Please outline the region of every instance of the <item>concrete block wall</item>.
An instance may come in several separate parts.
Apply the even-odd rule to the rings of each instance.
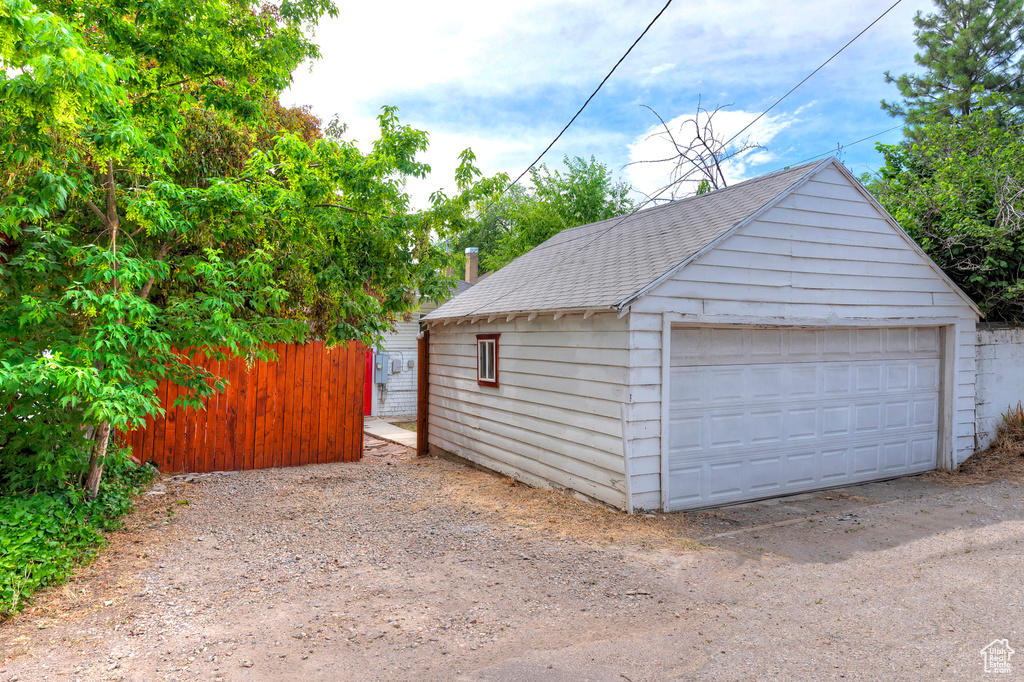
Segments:
[[[977,449],[982,450],[992,442],[1002,421],[1002,416],[1010,406],[1016,406],[1019,401],[1024,401],[1024,328],[982,328],[977,329],[976,376],[976,429]]]

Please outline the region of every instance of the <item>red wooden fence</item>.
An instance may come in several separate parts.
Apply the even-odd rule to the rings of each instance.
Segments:
[[[240,470],[360,460],[362,452],[364,373],[365,348],[358,344],[327,349],[322,341],[300,345],[274,344],[278,362],[255,362],[250,368],[241,357],[223,361],[195,356],[193,362],[230,381],[227,391],[210,396],[202,410],[173,407],[179,388],[166,380],[158,388],[161,403],[167,411],[163,418],[149,418],[144,428],[130,431],[121,437],[140,461],[153,461],[161,472],[205,472],[223,470]]]

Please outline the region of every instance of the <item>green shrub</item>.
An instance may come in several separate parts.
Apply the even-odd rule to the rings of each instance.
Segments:
[[[103,532],[120,526],[120,518],[130,510],[132,498],[154,475],[150,467],[139,467],[123,457],[111,463],[95,500],[89,501],[84,492],[73,488],[33,494],[12,494],[0,496],[0,617],[6,617],[24,608],[32,594],[39,589],[66,580],[81,563],[93,557],[105,542]]]

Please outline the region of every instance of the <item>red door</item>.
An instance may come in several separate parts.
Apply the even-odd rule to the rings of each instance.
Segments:
[[[364,399],[364,416],[370,416],[372,411],[373,383],[373,350],[366,350],[365,366]]]

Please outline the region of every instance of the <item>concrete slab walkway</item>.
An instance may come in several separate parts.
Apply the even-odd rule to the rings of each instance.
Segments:
[[[414,449],[417,447],[417,437],[415,432],[404,429],[377,418],[366,418],[364,422],[364,433],[379,439],[396,443]]]

